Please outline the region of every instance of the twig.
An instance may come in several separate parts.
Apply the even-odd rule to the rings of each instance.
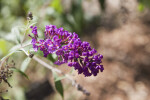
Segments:
[[[31,45],[33,44],[29,43],[27,44],[26,44],[20,47],[23,48]]]
[[[42,60],[36,56],[33,56],[32,58],[39,63],[45,67],[53,71],[63,75],[72,82],[72,85],[78,89],[78,90],[82,92],[86,95],[89,96],[90,94],[90,92],[89,92],[85,89],[79,84],[68,74],[63,73],[62,71],[58,69],[53,67],[50,65],[46,63]],[[22,47],[21,49],[29,58],[30,56]]]

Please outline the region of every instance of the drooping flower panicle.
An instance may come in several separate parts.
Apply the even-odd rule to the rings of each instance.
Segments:
[[[74,31],[73,35],[72,33],[67,31],[62,28],[58,28],[54,25],[47,25],[45,28],[45,33],[44,31],[45,37],[46,38],[39,40],[38,41],[37,27],[35,26],[36,27],[31,26],[32,30],[33,36],[29,35],[32,39],[32,42],[31,42],[35,51],[36,51],[39,49],[44,52],[44,57],[47,57],[48,54],[56,53],[56,54],[58,57],[58,61],[55,62],[55,64],[60,65],[64,63],[68,63],[68,66],[73,67],[74,67],[75,70],[78,70],[78,74],[79,74],[83,73],[85,76],[89,76],[93,75],[96,76],[100,71],[103,72],[104,68],[103,69],[103,65],[101,65],[103,57],[101,54],[96,54],[97,52],[94,48],[92,49],[89,43],[84,41],[82,42],[78,36]]]

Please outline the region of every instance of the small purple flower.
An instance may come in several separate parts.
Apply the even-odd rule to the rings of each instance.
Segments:
[[[54,53],[56,51],[57,47],[53,46],[49,46],[47,49],[49,53]]]
[[[72,67],[73,65],[73,63],[72,62],[68,62],[68,66]]]
[[[32,28],[32,33],[35,35],[37,35],[37,27],[35,26],[36,27],[31,26],[30,28]]]
[[[80,57],[79,53],[75,53],[75,57],[78,58]]]
[[[94,48],[92,49],[89,43],[85,41],[82,42],[78,36],[75,32],[73,34],[67,31],[62,28],[58,28],[54,25],[47,25],[45,28],[45,33],[44,31],[45,37],[43,40],[38,40],[37,27],[35,26],[36,27],[31,26],[32,32],[34,36],[28,35],[32,38],[32,42],[34,50],[37,51],[39,47],[42,52],[43,50],[44,56],[44,57],[48,57],[46,56],[52,53],[56,53],[57,57],[58,57],[58,61],[55,62],[55,64],[60,65],[66,63],[68,63],[68,66],[73,67],[74,67],[75,70],[78,70],[78,74],[82,74],[82,73],[87,77],[92,75],[96,76],[99,72],[103,72],[104,68],[103,69],[103,65],[101,65],[103,57],[103,55],[99,54],[96,55],[97,51]]]
[[[63,55],[64,54],[63,49],[59,49],[56,51],[56,55]]]
[[[38,46],[34,44],[33,45],[34,51],[37,52],[38,50]]]
[[[60,43],[61,42],[61,38],[60,40],[59,37],[55,35],[53,38],[54,42],[55,42],[58,43],[56,42]]]
[[[88,54],[88,52],[82,52],[82,56],[87,56]]]
[[[34,38],[33,37],[31,43],[34,44],[36,44],[36,39]]]
[[[59,61],[57,61],[53,64],[60,65],[64,63],[64,62],[57,60]]]

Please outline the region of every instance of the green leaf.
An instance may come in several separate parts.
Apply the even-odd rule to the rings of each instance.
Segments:
[[[0,40],[0,52],[1,50],[3,55],[4,53],[4,56],[7,52],[7,45],[5,44],[7,44],[5,40],[1,39]]]
[[[53,73],[55,83],[55,87],[59,94],[61,95],[62,99],[64,99],[64,93],[63,86],[60,80],[64,78],[57,78],[59,77],[54,71]]]
[[[14,53],[14,51],[11,52],[2,58],[1,61],[2,61],[6,58]]]
[[[22,75],[29,80],[28,76],[23,72],[20,70],[16,68],[9,68],[13,71],[18,72]]]
[[[49,54],[47,58],[54,63],[56,60],[57,59],[53,57],[53,54]]]
[[[21,37],[19,27],[15,26],[17,27],[13,27],[11,31],[13,35],[14,34],[16,37],[17,43],[19,43],[20,45],[21,41]]]
[[[99,0],[100,6],[101,4],[101,9],[104,10],[105,10],[105,0]]]
[[[16,45],[10,49],[8,54],[1,59],[1,61],[10,56],[16,52],[22,52],[20,50],[16,50],[20,47],[20,45]]]
[[[149,7],[150,8],[150,0],[138,0],[139,3],[141,7],[141,10],[144,7],[145,8],[145,7]],[[141,6],[141,4],[143,5]],[[138,7],[139,8],[139,6]],[[142,7],[142,6],[144,6]]]
[[[61,3],[61,0],[53,0],[51,3],[51,7],[53,7],[57,12],[62,13],[63,11]]]
[[[31,60],[31,58],[27,57],[22,63],[21,67],[21,71],[24,72],[25,72],[25,71],[27,68]]]
[[[10,52],[15,51],[21,47],[21,45],[19,44],[14,46],[8,51]]]
[[[16,35],[16,38],[19,45],[21,42],[20,35]]]
[[[63,87],[61,81],[60,80],[55,82],[55,87],[56,89],[62,97],[63,98],[64,98]]]
[[[2,58],[1,61],[2,61],[6,58],[10,56],[16,52],[21,52],[18,50],[16,51],[12,51]]]
[[[144,9],[145,8],[143,4],[141,3],[139,3],[138,8],[138,10],[142,12]]]

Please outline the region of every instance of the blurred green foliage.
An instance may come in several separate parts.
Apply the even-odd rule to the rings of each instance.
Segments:
[[[61,0],[53,0],[51,3],[51,7],[55,9],[58,13],[62,13],[63,9],[62,10]]]
[[[143,11],[145,7],[146,7],[150,8],[150,0],[138,0],[139,2],[138,10],[141,11]]]
[[[63,16],[63,23],[65,23],[71,26],[72,31],[74,31],[78,33],[79,34],[81,34],[84,27],[84,25],[86,25],[84,17],[84,13],[82,7],[82,0],[75,0],[77,1],[74,0],[71,5],[71,6],[69,14],[64,13]]]
[[[100,6],[101,4],[101,8],[104,12],[105,8],[105,1],[107,0],[99,0]]]
[[[6,41],[1,39],[0,42],[0,54],[5,54],[3,55],[7,54],[7,52]]]

